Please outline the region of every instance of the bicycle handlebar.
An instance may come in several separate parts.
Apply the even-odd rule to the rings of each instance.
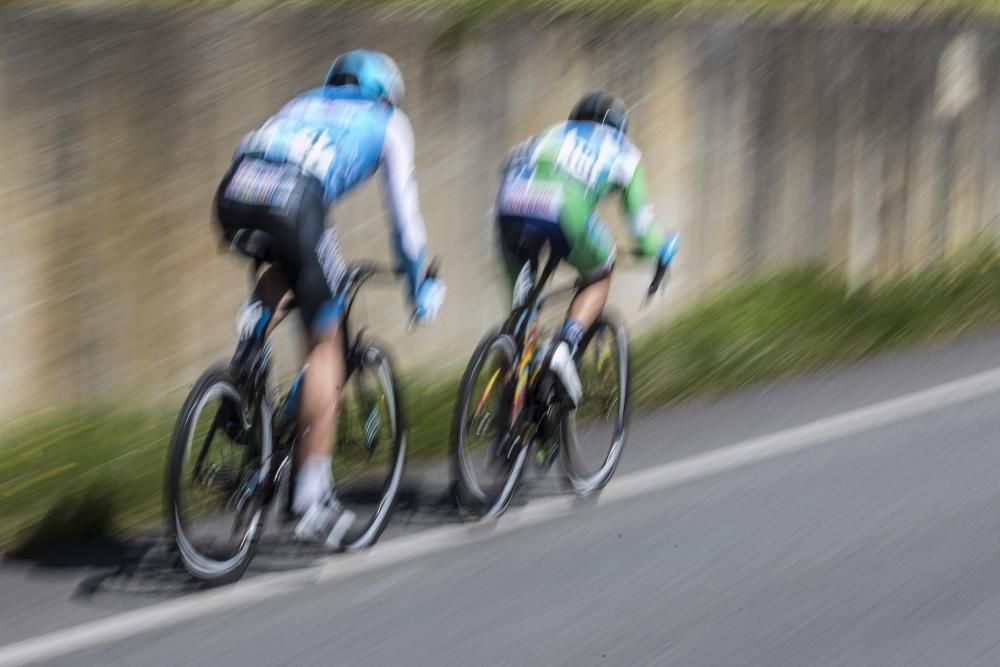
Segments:
[[[406,272],[400,269],[389,268],[377,262],[371,261],[364,261],[351,264],[348,267],[344,290],[356,289],[370,278],[381,275],[390,275],[397,279],[407,276]],[[438,278],[440,261],[438,258],[434,258],[429,264],[425,274],[425,279],[434,279]]]
[[[349,265],[342,289],[346,300],[350,301],[363,284],[373,277],[384,275],[396,278],[400,277],[402,273],[393,269],[389,269],[382,265],[375,262],[362,262]]]
[[[578,290],[586,285],[584,279],[579,279],[571,283],[558,287],[544,294],[540,293],[544,283],[537,288],[539,292],[534,301],[536,307],[541,308],[545,301],[549,299],[560,295]],[[645,301],[648,302],[659,290],[663,282],[669,275],[669,266],[657,265],[652,279],[647,289]]]
[[[348,306],[346,310],[348,314],[358,291],[364,283],[373,277],[381,275],[390,275],[394,278],[398,279],[406,276],[406,272],[398,269],[390,269],[375,262],[361,262],[349,266],[348,274],[345,280],[343,289]],[[436,279],[439,274],[440,259],[434,257],[429,264],[425,272],[424,279]],[[407,322],[407,329],[412,329],[416,319],[416,311],[414,310]]]

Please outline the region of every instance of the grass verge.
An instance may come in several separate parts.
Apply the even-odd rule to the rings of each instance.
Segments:
[[[852,290],[841,277],[814,267],[765,276],[720,293],[659,328],[633,341],[633,395],[640,407],[654,408],[695,395],[710,394],[862,357],[899,346],[944,337],[1000,321],[1000,247],[973,249],[920,273]],[[42,413],[0,435],[0,548],[36,547],[57,542],[75,542],[132,528],[160,516],[163,469],[174,413],[153,413],[100,406]],[[439,456],[446,452],[457,378],[428,382],[411,378],[404,385],[411,456],[415,459]]]
[[[904,345],[941,338],[1000,322],[1000,247],[971,249],[924,271],[851,290],[843,278],[817,268],[795,270],[761,278],[717,295],[635,342],[633,394],[641,406],[657,406],[698,394],[713,393],[828,365],[853,360]]]

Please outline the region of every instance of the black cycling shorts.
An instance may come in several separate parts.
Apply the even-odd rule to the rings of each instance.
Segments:
[[[245,156],[235,162],[222,181],[216,195],[217,220],[230,247],[249,257],[278,267],[292,288],[305,325],[310,331],[321,332],[339,321],[343,305],[336,299],[346,268],[335,227],[325,227],[326,207],[323,200],[321,183],[316,178],[304,174],[294,165],[273,163]]]
[[[578,270],[583,286],[603,279],[610,275],[614,267],[615,257],[614,241],[603,222],[594,216],[595,221],[603,228],[609,241],[603,241],[599,244],[593,240],[581,242],[574,248],[560,223],[518,216],[500,215],[497,219],[497,228],[502,256],[508,277],[513,285],[526,263],[533,277],[540,269],[540,258],[547,248],[551,256],[559,260],[568,262]]]

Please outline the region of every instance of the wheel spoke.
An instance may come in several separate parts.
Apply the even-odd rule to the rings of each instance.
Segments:
[[[475,411],[473,418],[478,418],[491,393],[492,390],[503,369],[499,368],[498,367],[489,380],[485,389],[482,394]]]
[[[199,477],[203,463],[220,422],[222,411],[220,410],[216,415],[216,416],[203,444],[196,462],[194,466],[194,474],[195,478]]]

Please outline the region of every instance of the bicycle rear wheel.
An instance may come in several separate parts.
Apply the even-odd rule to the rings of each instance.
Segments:
[[[217,584],[232,582],[242,575],[253,558],[264,524],[263,482],[271,453],[270,415],[266,400],[253,411],[254,424],[244,424],[243,399],[235,381],[226,369],[220,366],[211,368],[202,375],[185,400],[173,433],[166,480],[166,507],[168,515],[168,530],[183,566],[196,579]]]
[[[582,402],[576,409],[565,413],[562,422],[562,464],[567,480],[576,494],[586,496],[603,488],[611,478],[620,458],[625,442],[630,376],[628,343],[625,329],[620,323],[602,317],[595,323],[585,344],[578,364],[583,390]]]
[[[406,455],[405,431],[395,378],[388,357],[375,345],[366,345],[355,360],[357,365],[342,392],[338,433],[332,458],[333,476],[339,500],[358,517],[344,539],[342,549],[349,552],[361,550],[374,543],[385,528],[401,487]]]
[[[484,337],[473,354],[461,382],[452,433],[452,470],[456,500],[463,515],[481,519],[499,516],[509,504],[523,469],[529,447],[511,442],[510,419],[512,386],[518,356],[516,343],[510,336],[493,332]]]

